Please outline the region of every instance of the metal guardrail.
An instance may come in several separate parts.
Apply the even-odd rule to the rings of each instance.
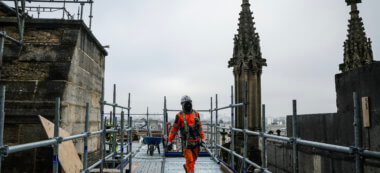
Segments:
[[[332,151],[349,154],[353,154],[355,157],[355,173],[361,173],[363,165],[361,157],[368,157],[378,159],[380,159],[380,152],[376,151],[372,151],[361,148],[360,144],[361,136],[361,128],[359,122],[359,112],[358,97],[356,92],[353,93],[354,113],[354,128],[355,136],[354,134],[355,146],[350,147],[331,144],[313,141],[305,140],[298,138],[297,126],[298,128],[297,119],[297,104],[296,100],[293,100],[293,105],[292,126],[293,136],[291,137],[278,136],[265,133],[266,129],[265,124],[265,104],[262,105],[262,131],[249,131],[246,124],[247,120],[247,100],[245,98],[245,103],[237,104],[233,104],[233,91],[231,88],[231,104],[225,107],[212,109],[215,113],[216,120],[218,116],[218,110],[231,108],[231,120],[232,124],[231,127],[222,127],[217,125],[218,121],[210,126],[214,128],[215,136],[220,129],[231,130],[231,149],[226,148],[221,145],[217,144],[219,140],[211,142],[211,148],[214,149],[212,153],[214,159],[219,157],[218,147],[219,148],[229,153],[231,157],[230,167],[234,168],[234,157],[241,159],[245,163],[251,165],[257,169],[259,169],[263,172],[269,173],[270,172],[267,168],[266,161],[266,139],[274,139],[286,142],[291,143],[293,148],[293,172],[298,173],[298,151],[297,146],[302,145]],[[262,153],[262,164],[261,166],[249,160],[246,155],[247,151],[247,135],[252,135],[261,137]],[[233,108],[238,106],[244,106],[244,118],[245,120],[244,129],[234,128],[234,115]],[[244,151],[243,156],[237,154],[234,150],[235,137],[234,132],[244,133]],[[247,165],[243,164],[244,171],[247,171]],[[247,98],[248,90],[246,89],[245,92]],[[217,97],[215,102],[217,103]],[[246,88],[248,87],[246,83]]]
[[[266,159],[266,139],[274,139],[286,142],[291,143],[293,147],[293,172],[298,173],[298,151],[297,146],[302,145],[332,151],[355,155],[355,169],[357,173],[361,173],[363,164],[361,156],[380,159],[380,152],[363,149],[360,145],[360,130],[357,92],[353,92],[354,112],[354,116],[355,146],[349,147],[300,139],[297,135],[297,102],[293,99],[293,108],[292,123],[293,137],[278,136],[265,133],[266,129],[265,124],[265,104],[262,105],[262,131],[253,131],[249,130],[247,125],[248,101],[248,85],[246,84],[244,103],[233,104],[233,87],[231,87],[231,105],[218,108],[218,95],[215,95],[215,107],[213,110],[213,102],[211,97],[210,102],[210,110],[200,110],[206,112],[210,112],[211,118],[210,124],[203,124],[210,127],[210,147],[205,146],[206,150],[216,162],[220,163],[220,150],[223,150],[230,154],[231,159],[229,165],[230,169],[235,167],[235,157],[241,160],[243,165],[241,172],[246,172],[249,165],[266,173],[271,173],[267,168]],[[84,149],[83,168],[82,172],[88,172],[96,167],[100,165],[100,170],[103,171],[104,163],[112,163],[114,167],[116,163],[120,163],[120,172],[123,172],[123,163],[127,158],[129,162],[129,170],[131,170],[132,162],[132,119],[130,116],[130,93],[128,96],[128,107],[120,106],[116,103],[116,86],[114,86],[113,103],[108,103],[104,101],[104,79],[102,82],[102,94],[100,103],[101,107],[101,130],[93,132],[88,132],[89,114],[89,103],[86,104],[86,116],[84,133],[62,138],[59,134],[60,99],[56,98],[55,123],[54,137],[50,139],[36,142],[11,146],[4,146],[3,142],[4,124],[4,118],[5,86],[1,86],[0,99],[0,169],[2,159],[9,154],[40,147],[54,145],[53,166],[53,173],[58,172],[58,147],[61,142],[82,138],[84,139]],[[248,135],[261,137],[262,153],[262,163],[260,166],[247,158],[247,145]],[[101,149],[100,160],[90,166],[87,165],[88,137],[101,134]],[[221,127],[218,123],[218,110],[231,109],[231,127]],[[244,129],[234,128],[234,109],[232,109],[238,107],[244,107]],[[231,148],[229,149],[219,144],[219,129],[231,130]],[[235,142],[235,132],[244,133],[244,149],[243,155],[238,154],[235,150],[234,146]],[[113,108],[112,118],[113,117],[112,129],[105,129],[104,110],[105,105]],[[112,145],[112,152],[105,157],[105,137],[107,133],[112,133],[114,137],[110,142]],[[121,136],[120,150],[116,150],[116,146],[120,144],[116,142],[116,133],[123,133],[128,131],[128,144],[124,145],[124,135]],[[164,108],[163,112],[165,128],[164,129],[165,139],[168,133],[166,127],[168,111],[179,111],[167,109],[166,104],[166,97],[164,97]],[[118,127],[116,117],[116,108],[122,109],[121,114],[120,127]],[[128,129],[124,125],[124,113],[123,109],[127,109],[128,121]],[[124,153],[124,147],[127,147],[127,154]],[[215,121],[212,119],[215,111]],[[115,158],[120,155],[120,159]]]
[[[354,111],[355,146],[350,147],[331,144],[313,141],[305,140],[298,138],[297,126],[298,128],[297,119],[297,104],[296,99],[292,101],[293,110],[292,119],[292,127],[293,135],[292,137],[278,136],[266,133],[265,118],[265,104],[262,105],[262,117],[261,119],[262,131],[250,131],[247,126],[248,118],[247,120],[248,106],[248,85],[246,82],[245,89],[245,98],[244,103],[240,103],[234,104],[233,87],[231,87],[231,103],[230,105],[218,108],[218,95],[215,95],[215,108],[213,108],[213,97],[210,98],[210,107],[209,111],[210,115],[210,124],[202,124],[209,127],[206,134],[210,136],[210,147],[204,146],[206,150],[215,161],[220,162],[220,149],[229,153],[231,159],[228,167],[233,168],[235,167],[235,157],[241,160],[243,165],[242,166],[243,170],[239,172],[246,172],[248,168],[248,164],[266,173],[272,172],[267,168],[266,157],[267,156],[266,149],[266,139],[273,139],[286,142],[292,144],[292,155],[293,173],[298,173],[298,145],[313,147],[325,150],[333,151],[343,153],[355,155],[355,173],[362,173],[362,165],[363,165],[361,157],[368,157],[378,159],[380,159],[380,152],[376,151],[372,151],[361,148],[360,143],[360,130],[361,128],[359,122],[359,108],[357,94],[356,92],[353,93]],[[262,151],[261,157],[262,163],[260,166],[247,158],[247,143],[248,135],[258,136],[262,138],[261,143],[262,148],[261,153]],[[218,111],[227,109],[231,109],[231,127],[223,127],[218,124]],[[244,107],[244,129],[234,128],[234,107]],[[226,148],[219,144],[219,129],[230,130],[231,132],[231,148]],[[244,133],[244,144],[243,155],[238,154],[235,150],[235,133]],[[165,125],[167,121],[167,111],[181,111],[179,110],[171,110],[166,108],[166,96],[164,99],[164,113]],[[165,127],[165,137],[167,137],[167,132]],[[213,118],[215,115],[215,122]]]
[[[60,98],[56,98],[54,129],[54,137],[50,139],[29,143],[10,146],[5,146],[3,142],[5,112],[4,114],[5,93],[6,87],[1,85],[0,100],[0,173],[1,171],[1,165],[3,157],[5,157],[10,154],[41,147],[49,146],[53,145],[53,173],[58,173],[58,165],[59,161],[58,156],[59,144],[63,142],[81,138],[84,139],[83,162],[83,166],[82,173],[86,173],[100,165],[100,171],[103,172],[104,164],[106,162],[110,162],[114,165],[116,163],[120,163],[120,173],[122,173],[124,169],[124,161],[129,160],[129,170],[131,170],[132,162],[132,119],[130,116],[130,93],[128,96],[128,107],[120,106],[115,103],[116,99],[116,85],[114,88],[114,103],[109,106],[112,106],[115,112],[116,108],[127,109],[128,113],[128,128],[125,127],[124,122],[124,110],[121,111],[121,123],[119,127],[117,127],[115,114],[113,114],[114,118],[114,122],[111,129],[105,129],[104,122],[104,106],[108,105],[104,100],[104,80],[102,80],[102,92],[100,104],[101,106],[101,128],[99,131],[89,132],[89,116],[90,108],[89,103],[86,103],[86,109],[84,133],[70,136],[63,138],[59,136],[60,104]],[[101,149],[100,159],[92,165],[88,166],[88,138],[95,135],[101,135]],[[113,133],[112,152],[105,157],[105,138],[107,133]],[[120,132],[120,146],[120,150],[116,150],[116,147],[119,143],[116,143],[116,134]],[[128,143],[124,145],[124,133],[128,131]],[[124,154],[124,147],[127,146],[127,152]],[[120,156],[120,159],[115,159],[116,156]]]

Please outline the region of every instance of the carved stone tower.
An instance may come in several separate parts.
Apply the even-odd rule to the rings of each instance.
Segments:
[[[366,37],[365,31],[361,17],[359,17],[359,12],[357,8],[357,3],[361,3],[361,0],[346,0],[347,5],[351,5],[351,11],[350,13],[351,17],[349,21],[347,39],[344,43],[344,62],[338,66],[342,72],[344,72],[360,67],[367,64],[371,64],[373,61],[373,54],[371,44],[371,40]]]
[[[260,39],[258,34],[254,25],[252,14],[248,0],[243,0],[242,6],[242,10],[240,13],[238,33],[234,37],[233,57],[228,61],[228,67],[233,67],[234,80],[235,84],[235,91],[236,95],[235,102],[240,103],[244,102],[245,98],[245,82],[248,82],[248,123],[249,130],[261,130],[261,79],[262,67],[266,65],[266,60],[262,58],[260,47]],[[260,162],[260,155],[258,141],[257,137],[250,136],[248,140],[248,155],[252,160]],[[237,108],[236,111],[235,127],[240,128],[244,128],[244,108]],[[243,149],[243,142],[237,142],[236,149],[242,153]],[[241,136],[238,133],[236,137],[239,141],[243,141]]]

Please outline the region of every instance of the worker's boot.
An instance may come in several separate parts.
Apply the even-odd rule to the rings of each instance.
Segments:
[[[186,168],[185,163],[183,166],[185,170],[185,173],[189,173],[188,172]]]

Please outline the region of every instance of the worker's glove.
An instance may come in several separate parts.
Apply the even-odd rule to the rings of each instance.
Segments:
[[[168,142],[167,149],[169,151],[171,151],[173,148],[173,144],[170,142]]]

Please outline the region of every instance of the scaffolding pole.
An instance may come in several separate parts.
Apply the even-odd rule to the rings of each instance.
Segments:
[[[243,167],[244,173],[248,172],[247,171],[247,166],[246,162],[247,158],[247,148],[248,138],[247,134],[248,126],[248,103],[249,105],[248,98],[248,83],[246,80],[245,85],[245,95],[244,100],[244,127],[243,131],[244,137],[244,141],[243,158]]]
[[[261,120],[262,124],[262,131],[260,135],[261,135],[261,138],[262,142],[261,140],[262,144],[261,142],[262,148],[262,154],[261,152],[262,156],[261,158],[262,160],[262,165],[261,165],[264,170],[266,167],[266,137],[264,135],[266,131],[266,125],[265,104],[262,104],[262,116]]]
[[[57,98],[56,99],[55,113],[54,130],[54,138],[56,141],[54,145],[53,152],[53,173],[58,173],[59,165],[59,160],[58,156],[59,152],[59,135],[60,117],[60,99],[59,97]]]
[[[234,165],[235,165],[233,152],[235,149],[235,135],[233,130],[232,130],[234,127],[234,111],[232,106],[234,103],[233,99],[234,97],[233,86],[231,86],[231,124],[230,128],[231,136],[231,150],[230,154],[231,158],[231,163],[230,163],[232,168],[234,169]]]
[[[83,168],[84,170],[87,169],[88,165],[87,166],[88,162],[88,144],[89,132],[88,134],[89,130],[89,103],[86,103],[86,111],[85,122],[85,126],[84,133],[86,133],[86,136],[84,138],[84,143],[83,160]]]
[[[2,163],[3,156],[2,152],[4,151],[1,151],[5,149],[3,147],[4,143],[3,141],[4,135],[4,127],[5,113],[4,109],[5,99],[5,92],[6,88],[5,86],[1,86],[0,97],[0,173],[1,173]]]
[[[297,132],[297,104],[296,100],[293,100],[293,107],[292,124],[292,128],[293,136],[292,140],[293,148],[293,173],[298,173],[298,159],[297,142],[297,137],[298,139]]]
[[[219,131],[217,127],[218,127],[218,94],[216,94],[215,97],[215,110],[216,108],[215,115],[215,136],[214,134],[215,140],[215,156],[219,156],[219,152],[216,146],[219,144],[219,139],[218,137]]]
[[[101,99],[100,104],[101,120],[100,129],[102,130],[100,144],[101,144],[100,161],[101,159],[100,166],[100,172],[103,173],[104,165],[105,157],[104,159],[105,151],[105,134],[106,136],[105,129],[104,111],[104,95],[105,97],[104,88],[105,90],[104,84],[105,86],[104,78],[102,78],[102,84]]]
[[[116,108],[116,84],[114,84],[113,87],[113,103],[112,108],[113,112],[112,119],[113,117],[112,128],[115,129],[116,129],[117,125],[116,114],[115,116]],[[116,145],[116,132],[113,132],[112,135],[112,153],[115,153],[116,151],[117,146]],[[115,167],[115,162],[112,162],[112,167]],[[113,154],[112,159],[115,160],[115,155],[114,156]]]
[[[125,131],[124,120],[124,111],[121,112],[120,123],[121,128],[120,134],[121,132],[120,136],[121,134],[120,139],[121,137],[120,141],[121,145],[120,154],[120,173],[123,173],[124,165],[124,135]]]

